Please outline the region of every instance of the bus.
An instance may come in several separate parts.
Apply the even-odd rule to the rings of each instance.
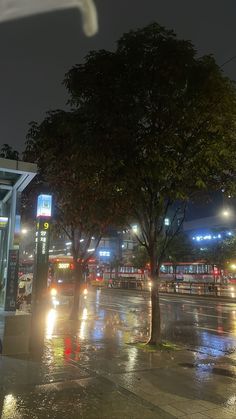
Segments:
[[[220,278],[221,273],[215,266],[213,269],[213,266],[208,264],[204,261],[196,261],[192,262],[180,262],[176,263],[168,262],[163,263],[160,268],[160,279],[164,281],[169,281],[169,280],[173,281],[194,282],[202,282],[200,283],[209,282],[216,282],[216,280]]]
[[[56,286],[62,295],[73,295],[74,290],[75,278],[75,273],[73,259],[71,256],[60,255],[56,256],[49,256],[49,271],[48,280],[49,286]],[[100,287],[105,285],[105,281],[104,277],[103,270],[97,263],[96,259],[90,258],[88,263],[84,270],[83,274],[84,278],[84,284],[91,284],[89,285]]]

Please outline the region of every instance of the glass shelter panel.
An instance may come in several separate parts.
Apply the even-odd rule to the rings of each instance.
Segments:
[[[7,273],[7,263],[8,241],[9,226],[10,214],[10,208],[11,200],[8,200],[7,204],[1,203],[0,206],[0,307],[3,307],[4,303],[5,293],[6,289]]]

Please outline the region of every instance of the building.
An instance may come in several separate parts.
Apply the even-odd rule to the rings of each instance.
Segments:
[[[194,220],[184,222],[183,226],[183,230],[191,239],[198,247],[207,248],[215,243],[234,236],[236,235],[236,214],[231,206],[231,208],[224,209],[216,215],[193,219]]]

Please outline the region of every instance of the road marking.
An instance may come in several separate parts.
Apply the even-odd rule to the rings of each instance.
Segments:
[[[197,326],[198,329],[206,330],[210,331],[217,332],[218,335],[225,334],[230,335],[235,338],[236,337],[235,334],[231,333],[232,332],[219,331],[216,329],[209,328],[205,327],[201,327]]]
[[[209,306],[197,305],[197,307],[202,308],[212,309],[216,309],[217,308],[213,306]]]
[[[159,298],[163,301],[165,301],[169,303],[175,303],[177,302],[181,304],[198,305],[196,306],[206,308],[213,309],[217,308],[214,306],[205,306],[201,305],[199,306],[199,302],[195,301],[184,300],[176,299],[177,300],[171,299],[171,300],[163,298]]]
[[[193,315],[197,314],[199,316],[213,317],[218,318],[220,317],[220,319],[227,319],[227,317],[225,317],[217,315],[203,314],[204,313],[193,312],[185,311],[185,313],[191,314],[195,314]]]

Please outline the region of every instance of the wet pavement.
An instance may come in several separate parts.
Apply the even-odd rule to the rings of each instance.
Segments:
[[[135,291],[105,290],[90,290],[87,299],[82,301],[79,318],[76,324],[68,320],[69,304],[57,310],[49,310],[43,350],[25,359],[17,359],[9,357],[0,357],[0,411],[2,419],[45,418],[115,418],[171,418],[175,417],[192,418],[236,418],[236,305],[232,303],[222,303],[213,299],[200,299],[177,296],[161,296],[161,302],[163,338],[181,345],[181,350],[152,352],[140,349],[134,342],[147,341],[149,334],[150,304],[149,294]]]

